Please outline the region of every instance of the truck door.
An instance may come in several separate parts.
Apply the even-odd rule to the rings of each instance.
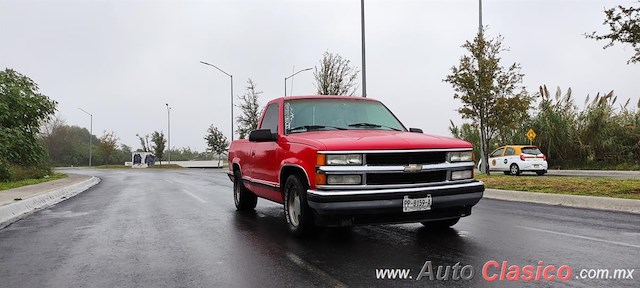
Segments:
[[[278,187],[279,162],[278,155],[279,147],[278,140],[274,142],[254,142],[252,146],[251,156],[252,168],[251,176],[252,180],[253,191],[261,196],[274,201],[281,202],[282,198],[279,192]],[[280,106],[278,102],[270,104],[266,109],[264,116],[260,124],[259,129],[268,129],[277,134],[280,120]]]

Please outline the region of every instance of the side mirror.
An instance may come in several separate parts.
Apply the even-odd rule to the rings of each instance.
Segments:
[[[249,137],[249,141],[254,142],[263,142],[276,141],[277,139],[277,133],[272,133],[270,129],[259,129],[251,132],[250,131]]]
[[[418,133],[423,133],[423,130],[419,128],[409,128],[409,132]]]

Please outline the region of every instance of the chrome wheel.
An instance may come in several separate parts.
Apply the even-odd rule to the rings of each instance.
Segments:
[[[297,189],[293,187],[287,187],[289,188],[289,192],[288,194],[290,198],[288,202],[288,212],[290,223],[294,226],[298,226],[299,224],[299,217],[301,213],[300,196],[298,193]]]
[[[310,235],[315,229],[314,217],[312,209],[308,205],[306,198],[306,192],[308,188],[307,183],[300,180],[297,175],[289,175],[285,183],[284,190],[284,203],[283,208],[288,228],[294,235],[300,237]]]

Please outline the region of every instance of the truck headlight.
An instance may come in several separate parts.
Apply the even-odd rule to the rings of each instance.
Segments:
[[[468,162],[473,161],[473,156],[472,151],[461,151],[457,152],[449,152],[447,157],[449,162]]]
[[[326,165],[362,165],[363,163],[363,155],[361,154],[327,154],[326,157]]]
[[[327,184],[332,185],[357,185],[361,184],[362,180],[362,176],[360,175],[327,175]]]
[[[472,170],[464,170],[460,171],[452,171],[451,174],[451,180],[459,180],[470,179],[473,177]]]

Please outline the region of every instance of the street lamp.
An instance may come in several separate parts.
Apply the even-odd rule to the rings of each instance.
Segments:
[[[289,76],[284,78],[284,95],[286,98],[287,92],[287,90],[286,83],[289,78],[291,78],[296,75],[302,72],[311,70],[314,68],[307,68],[298,71]],[[292,92],[291,93],[292,95]]]
[[[481,35],[483,31],[482,26],[482,0],[479,0],[479,28],[478,26],[479,30],[479,34]]]
[[[362,97],[366,97],[367,94],[366,89],[366,67],[365,46],[365,21],[364,4],[364,0],[361,0],[361,32],[362,60],[362,84],[363,82],[362,89]]]
[[[231,94],[231,141],[235,140],[234,139],[234,128],[233,121],[234,123],[233,112],[233,106],[234,108],[233,101],[233,76],[214,65],[203,61],[200,61],[200,63],[213,67],[219,71],[230,77],[231,83],[230,88]]]
[[[168,119],[168,163],[170,166],[171,162],[171,151],[170,132],[170,113],[171,107],[166,103]]]
[[[92,114],[86,111],[81,108],[77,108],[90,116],[90,130],[89,153],[89,167],[93,166],[92,165],[92,136],[93,138],[92,129]]]

